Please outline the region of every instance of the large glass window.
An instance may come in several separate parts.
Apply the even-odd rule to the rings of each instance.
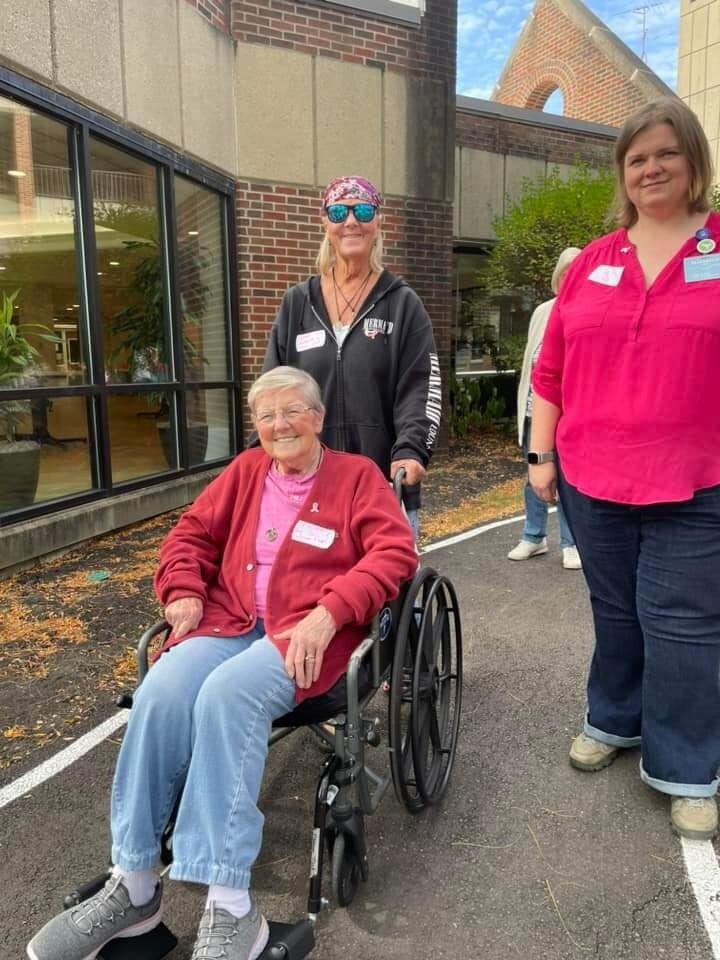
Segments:
[[[90,122],[54,116],[0,93],[0,525],[68,501],[112,494],[127,485],[148,482],[229,459],[237,450],[235,414],[239,386],[233,375],[227,222],[231,183],[223,181],[220,193],[206,185],[219,179],[203,171],[204,186],[193,181],[188,163],[138,138],[137,150],[111,141],[104,121],[101,135]]]
[[[454,330],[456,372],[463,374],[489,372],[514,366],[519,351],[520,357],[526,339],[532,306],[527,297],[512,290],[490,290],[484,280],[487,252],[457,252],[454,257],[455,278]]]

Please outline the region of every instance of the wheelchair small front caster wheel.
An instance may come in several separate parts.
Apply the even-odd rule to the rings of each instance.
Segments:
[[[349,906],[353,900],[359,886],[361,878],[361,869],[352,845],[347,843],[346,835],[341,832],[335,837],[332,856],[332,871],[331,869],[333,895],[338,906],[343,907]]]

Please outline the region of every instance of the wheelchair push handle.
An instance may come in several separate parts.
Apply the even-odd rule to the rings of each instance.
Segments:
[[[402,503],[402,490],[403,482],[406,476],[406,471],[404,467],[400,467],[393,478],[392,483],[395,495],[399,503]]]

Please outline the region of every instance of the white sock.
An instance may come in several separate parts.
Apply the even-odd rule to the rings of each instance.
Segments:
[[[245,917],[250,912],[251,904],[248,889],[239,889],[217,885],[209,885],[206,910],[213,901],[216,907],[223,909],[238,919]]]
[[[152,869],[138,870],[131,871],[115,866],[112,873],[116,876],[120,876],[127,889],[131,903],[137,907],[147,904],[153,898],[158,881],[156,874]]]

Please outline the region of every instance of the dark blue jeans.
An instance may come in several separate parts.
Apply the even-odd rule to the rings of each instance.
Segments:
[[[603,742],[620,747],[641,746],[641,776],[647,784],[667,794],[702,797],[716,794],[720,761],[720,486],[698,491],[691,501],[634,507],[598,500],[586,496],[559,477],[559,492],[583,562],[583,570],[590,592],[596,639],[587,687],[588,705],[585,733]]]

